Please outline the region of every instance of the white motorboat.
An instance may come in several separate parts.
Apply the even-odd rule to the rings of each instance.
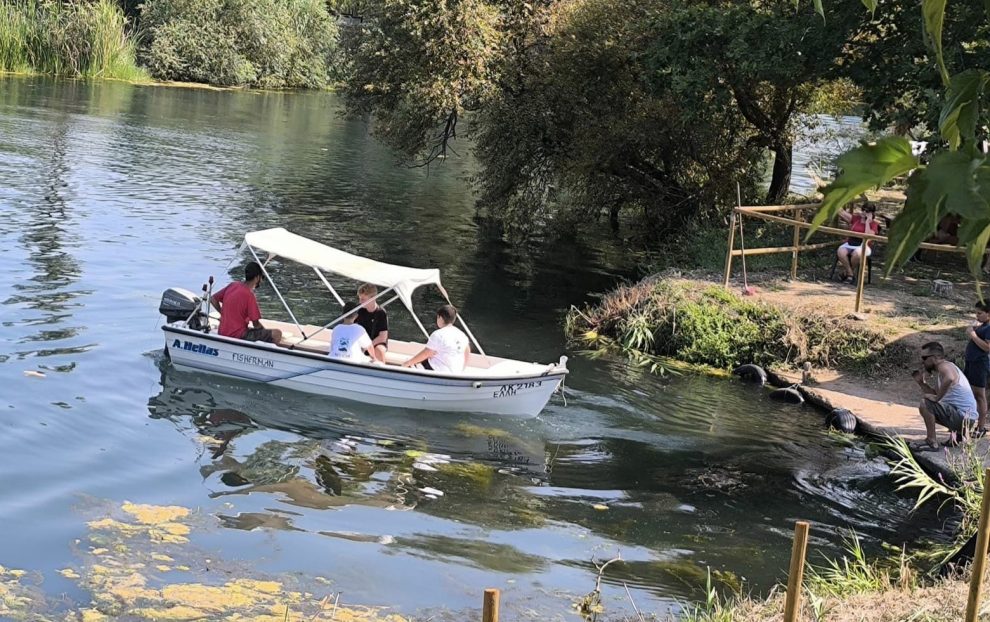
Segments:
[[[343,315],[323,326],[300,324],[266,269],[269,261],[277,257],[310,267],[338,304],[345,304],[325,275],[331,274],[380,286],[379,304],[384,307],[399,299],[426,337],[428,333],[413,311],[412,294],[418,287],[434,285],[448,301],[437,269],[419,269],[387,264],[341,251],[278,228],[247,233],[243,245],[262,267],[263,274],[286,309],[290,321],[262,319],[266,328],[278,328],[283,332],[282,346],[221,336],[216,332],[220,318],[209,310],[209,289],[204,287],[204,297],[175,287],[164,292],[159,311],[167,317],[164,327],[166,352],[175,367],[229,376],[306,392],[381,405],[429,410],[535,416],[544,408],[567,374],[566,356],[551,364],[530,363],[486,354],[460,315],[457,319],[475,348],[462,372],[448,373],[400,366],[424,347],[422,343],[389,339],[385,365],[334,359],[327,356],[332,326],[343,319]]]

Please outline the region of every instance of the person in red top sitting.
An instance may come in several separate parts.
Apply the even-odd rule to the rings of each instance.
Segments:
[[[281,330],[264,328],[260,322],[261,316],[254,291],[262,284],[264,276],[260,265],[254,261],[246,265],[244,282],[232,282],[211,297],[211,303],[221,314],[218,333],[223,336],[252,341],[261,341],[279,344],[282,336]]]
[[[837,249],[837,257],[841,265],[840,280],[844,281],[851,278],[855,274],[863,255],[864,249],[867,257],[871,256],[870,240],[863,244],[864,240],[857,237],[850,237]],[[876,212],[876,205],[868,202],[863,205],[861,213],[853,214],[843,211],[839,216],[841,221],[853,232],[879,234],[880,226],[875,218]]]

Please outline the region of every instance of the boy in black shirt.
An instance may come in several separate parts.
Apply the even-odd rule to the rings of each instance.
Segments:
[[[356,323],[363,326],[371,339],[374,346],[373,355],[376,360],[384,363],[388,345],[388,322],[386,310],[379,306],[374,298],[379,294],[376,285],[365,283],[359,287],[357,293],[361,307],[358,311]]]
[[[986,388],[990,371],[990,305],[983,302],[977,302],[975,306],[976,310],[976,322],[967,329],[968,341],[965,352],[965,363],[964,372],[972,387],[977,403],[979,418],[978,422],[977,435],[983,435],[986,428],[987,406]]]

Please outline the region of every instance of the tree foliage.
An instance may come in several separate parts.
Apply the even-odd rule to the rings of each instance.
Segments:
[[[842,62],[841,73],[861,87],[866,119],[873,129],[882,131],[890,128],[902,135],[917,128],[921,131],[915,138],[928,139],[927,131],[936,131],[942,107],[943,84],[932,47],[919,30],[921,19],[917,3],[895,2],[886,4],[863,20],[858,32],[846,50]],[[980,2],[956,2],[942,20],[944,42],[949,45],[946,64],[957,71],[988,66],[990,62],[990,29],[984,15],[984,8]],[[833,12],[829,6],[828,21],[823,29],[833,28]]]
[[[533,3],[457,0],[437,4],[423,0],[385,0],[354,43],[345,93],[350,111],[372,116],[375,133],[398,150],[408,162],[427,163],[446,154],[462,116],[468,112],[481,170],[475,180],[482,212],[519,234],[610,216],[614,222],[622,210],[641,216],[654,232],[661,232],[699,214],[710,214],[735,201],[737,180],[750,198],[761,171],[756,165],[764,148],[738,108],[710,93],[686,93],[657,81],[656,49],[672,25],[667,4],[644,0],[548,0]]]
[[[815,219],[816,226],[831,218],[852,198],[851,189],[880,186],[909,171],[906,205],[890,230],[893,254],[887,267],[888,272],[909,258],[923,240],[935,230],[941,218],[949,214],[958,214],[964,222],[959,230],[959,244],[965,247],[971,271],[979,278],[983,255],[990,237],[990,162],[978,143],[979,133],[986,133],[981,121],[984,117],[984,100],[990,73],[982,67],[971,67],[953,75],[954,63],[946,61],[946,50],[942,47],[947,0],[922,0],[921,14],[925,40],[931,47],[935,70],[944,85],[938,124],[943,148],[933,154],[927,164],[910,155],[910,146],[904,138],[885,138],[875,144],[865,144],[842,156],[839,162],[843,172],[825,190],[825,200]]]
[[[342,88],[350,109],[354,113],[375,113],[375,133],[409,159],[428,163],[445,155],[456,134],[458,122],[465,111],[479,109],[494,91],[498,57],[503,32],[500,26],[501,16],[497,8],[479,0],[450,0],[438,3],[431,0],[382,0],[367,18],[351,52],[350,78]]]
[[[569,223],[594,221],[607,216],[614,220],[622,208],[639,217],[654,233],[682,227],[687,220],[733,202],[738,180],[748,192],[757,184],[750,162],[758,158],[758,148],[749,141],[751,135],[736,110],[701,102],[687,107],[676,92],[656,88],[649,79],[653,69],[649,58],[662,8],[652,1],[591,0],[547,5],[525,19],[528,29],[517,29],[506,56],[512,60],[501,70],[499,90],[477,117],[476,151],[483,168],[478,177],[479,208],[518,234],[552,222],[558,230]]]
[[[821,28],[821,18],[795,8],[791,2],[770,1],[754,3],[688,3],[663,13],[656,23],[656,37],[650,52],[656,69],[652,80],[657,87],[674,93],[690,108],[713,100],[723,106],[733,106],[752,129],[752,142],[774,153],[774,167],[766,202],[780,202],[787,195],[791,170],[795,115],[806,108],[817,89],[840,77],[838,61],[860,18],[849,10],[840,10],[828,29]],[[837,4],[849,5],[852,0],[843,0]]]

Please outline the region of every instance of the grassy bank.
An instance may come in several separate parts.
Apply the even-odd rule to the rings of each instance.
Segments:
[[[604,351],[618,349],[636,357],[656,357],[661,361],[671,358],[688,363],[726,369],[745,363],[796,365],[809,362],[817,367],[869,367],[886,346],[887,340],[882,332],[857,322],[810,312],[799,314],[767,302],[742,297],[710,282],[673,278],[650,277],[638,283],[620,287],[603,297],[599,303],[583,309],[573,309],[567,318],[567,334],[586,347]]]
[[[8,1],[0,1],[0,71],[20,73],[37,73],[70,77],[105,78],[129,80],[143,80],[148,78],[147,73],[136,64],[137,42],[127,29],[127,21],[119,6],[111,0],[96,0],[92,2],[61,2],[53,0],[28,0],[21,2]]]
[[[215,85],[263,88],[326,88],[339,77],[338,29],[325,4],[316,0],[195,0],[149,0],[140,5],[139,24],[130,23],[118,3],[111,0],[72,1],[64,0],[0,0],[0,72],[41,74],[65,77],[118,79],[132,81],[164,80]]]

